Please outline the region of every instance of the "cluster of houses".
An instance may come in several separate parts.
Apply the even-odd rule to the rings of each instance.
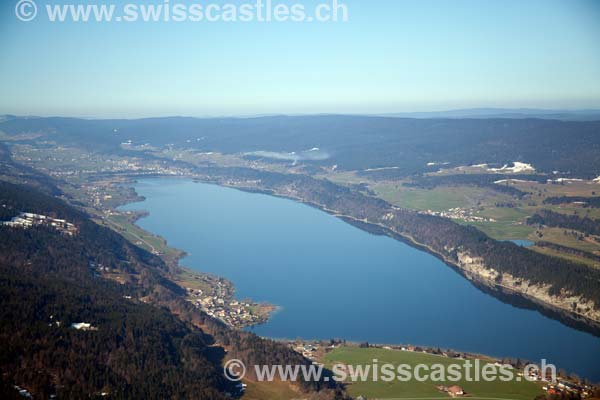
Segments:
[[[422,214],[437,216],[446,218],[459,220],[467,222],[496,222],[494,219],[490,218],[483,217],[475,215],[475,211],[468,209],[458,208],[453,208],[446,211],[435,211],[429,210],[425,211],[421,211],[421,215]]]
[[[292,347],[296,352],[300,353],[306,358],[313,360],[317,359],[317,352],[319,349],[318,345],[314,345],[309,343],[301,343],[298,345],[296,345]]]
[[[538,370],[531,370],[528,374],[528,380],[548,383],[541,388],[549,395],[559,395],[563,394],[574,395],[580,398],[586,398],[592,396],[593,388],[589,385],[574,381],[573,380],[569,381],[562,379],[558,379],[553,382],[554,377],[549,374],[546,376],[542,375]],[[523,373],[517,374],[522,377]]]
[[[462,387],[455,385],[447,387],[448,386],[437,386],[436,388],[441,392],[446,393],[452,397],[457,397],[464,396],[467,394],[466,393]]]
[[[573,395],[577,396],[581,398],[586,398],[592,395],[592,388],[588,385],[581,385],[569,382],[559,380],[556,384],[552,384],[545,386],[543,386],[543,390],[549,395],[557,395],[566,394]]]
[[[77,229],[75,225],[63,219],[58,219],[43,215],[25,212],[23,212],[9,221],[0,222],[2,225],[26,229],[35,226],[47,226],[55,229],[64,234],[71,236],[77,233]]]
[[[251,313],[252,304],[231,299],[225,292],[217,290],[217,294],[205,294],[202,290],[198,289],[187,288],[188,296],[188,300],[197,307],[209,315],[220,320],[230,326],[237,328],[241,328],[258,324],[264,322],[264,317]]]
[[[108,201],[113,200],[113,193],[110,186],[98,184],[95,183],[90,185],[82,185],[83,190],[89,199],[95,207],[100,207],[104,206],[104,203]]]
[[[59,167],[48,171],[49,174],[56,177],[78,177],[84,174],[111,173],[135,173],[138,175],[160,175],[179,176],[188,175],[191,173],[190,169],[171,166],[164,162],[149,162],[144,160],[138,159],[132,161],[128,159],[105,159],[101,160],[91,157],[87,160],[94,162],[98,162],[98,166],[91,166],[85,169],[72,169],[68,168],[62,169]]]

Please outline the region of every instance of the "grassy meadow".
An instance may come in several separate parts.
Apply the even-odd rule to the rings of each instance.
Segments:
[[[348,384],[347,389],[350,395],[357,397],[362,395],[370,399],[448,399],[450,396],[437,390],[436,385],[460,385],[468,394],[468,398],[477,399],[492,399],[531,400],[543,392],[539,384],[527,381],[497,382],[468,382],[464,380],[457,382],[447,382],[443,383],[428,381],[421,382],[414,379],[408,382],[395,381],[391,382],[359,382]],[[322,361],[328,367],[339,363],[347,365],[371,365],[374,359],[378,360],[378,366],[387,363],[396,365],[407,364],[413,367],[419,364],[431,365],[436,364],[448,365],[457,363],[462,364],[466,361],[446,357],[422,353],[405,351],[374,348],[340,347],[326,354]],[[481,361],[482,366],[486,363]]]

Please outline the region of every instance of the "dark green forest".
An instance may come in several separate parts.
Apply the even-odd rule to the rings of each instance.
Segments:
[[[249,365],[260,364],[311,363],[285,345],[262,339],[250,333],[235,331],[195,309],[180,296],[184,290],[167,279],[168,268],[161,259],[132,245],[117,234],[93,222],[83,213],[59,200],[27,187],[0,182],[0,206],[3,210],[3,217],[10,217],[15,211],[28,211],[67,219],[79,228],[78,234],[71,237],[48,227],[36,227],[25,229],[0,226],[0,349],[1,399],[14,395],[13,385],[24,387],[37,397],[46,398],[54,394],[59,398],[92,398],[108,392],[104,398],[125,399],[222,399],[226,392],[236,393],[236,389],[223,378],[221,364],[226,356],[223,346],[230,348],[230,356],[241,358]],[[323,382],[301,383],[306,392],[322,390],[324,398],[335,397],[335,390]],[[98,271],[99,265],[129,278],[122,284],[103,278]],[[79,322],[91,323],[95,330],[76,330],[70,325]]]
[[[531,225],[539,225],[569,229],[578,231],[586,235],[600,235],[600,220],[574,215],[568,215],[555,212],[548,210],[542,210],[527,219],[527,223]]]
[[[550,197],[544,200],[545,205],[546,204],[558,205],[562,204],[577,203],[577,202],[581,203],[584,208],[589,208],[587,207],[596,208],[600,208],[600,196],[594,197],[567,196],[563,196],[561,197]]]
[[[486,163],[499,167],[517,161],[531,163],[538,171],[548,174],[558,170],[561,175],[594,178],[600,175],[600,162],[599,121],[565,121],[529,118],[465,119],[419,119],[359,116],[324,115],[320,116],[282,116],[247,118],[213,118],[205,119],[174,117],[133,120],[89,120],[70,118],[29,118],[9,117],[0,123],[0,129],[8,134],[33,133],[44,139],[71,146],[78,146],[94,152],[126,154],[119,144],[125,140],[162,147],[168,144],[176,147],[208,152],[237,153],[260,151],[285,152],[300,152],[317,147],[328,157],[321,160],[304,160],[309,165],[335,165],[344,170],[363,170],[372,168],[395,167],[394,175],[405,176],[437,171],[436,167],[427,167],[429,162],[446,162],[448,167]]]
[[[510,242],[496,241],[474,227],[461,225],[445,218],[420,214],[415,211],[394,207],[383,200],[366,195],[360,191],[327,181],[300,175],[288,175],[241,168],[198,168],[198,172],[206,174],[206,179],[216,181],[234,178],[261,181],[261,190],[273,194],[294,192],[295,196],[310,204],[356,218],[380,225],[407,236],[436,253],[456,262],[458,252],[467,252],[474,257],[481,257],[485,260],[486,266],[502,273],[507,273],[535,284],[551,284],[551,294],[557,295],[565,291],[582,296],[594,302],[596,307],[600,307],[600,271],[575,262],[534,252]],[[393,213],[394,219],[384,219],[384,216]]]

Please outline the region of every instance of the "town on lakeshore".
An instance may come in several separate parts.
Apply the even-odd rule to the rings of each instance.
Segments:
[[[598,316],[590,299],[560,291],[550,296],[550,283],[535,284],[548,275],[544,272],[523,277],[502,269],[505,259],[495,255],[494,268],[485,266],[488,247],[478,254],[475,248],[465,250],[463,242],[446,245],[438,232],[457,238],[465,237],[477,244],[505,243],[513,239],[532,242],[530,257],[551,256],[566,263],[574,260],[594,272],[598,267],[600,234],[590,227],[589,220],[599,217],[596,202],[600,179],[593,177],[577,180],[538,174],[533,164],[514,162],[512,167],[489,168],[473,165],[455,171],[443,161],[421,176],[395,178],[384,175],[396,169],[359,169],[351,171],[327,165],[310,168],[297,162],[274,162],[262,156],[190,150],[173,145],[152,146],[126,139],[119,145],[123,153],[101,154],[74,146],[60,145],[53,147],[18,137],[11,146],[13,159],[59,182],[60,198],[90,216],[94,222],[119,234],[130,243],[162,260],[167,265],[158,275],[177,287],[177,294],[158,304],[164,306],[175,297],[180,301],[174,313],[201,315],[202,324],[209,319],[239,335],[250,332],[245,328],[266,323],[278,306],[236,297],[234,284],[228,280],[203,272],[203,265],[180,265],[185,253],[169,245],[165,239],[140,227],[136,222],[148,215],[143,204],[121,208],[144,199],[135,190],[136,183],[147,178],[167,178],[215,184],[250,192],[264,193],[305,203],[357,225],[366,231],[398,238],[427,251],[476,280],[522,293],[519,301],[530,301],[527,307],[550,307],[568,315],[572,314],[587,327]],[[522,373],[523,361],[413,345],[382,345],[346,343],[342,341],[312,341],[299,339],[279,342],[295,356],[327,367],[337,362],[350,366],[373,358],[395,362],[421,362],[482,360],[494,364],[509,364]],[[577,400],[595,397],[597,387],[569,372],[561,372],[557,382],[549,382],[545,376],[528,375],[532,382],[504,386],[500,389],[461,382],[410,386],[411,394],[425,393],[433,397],[482,397],[530,400],[542,395],[545,399]],[[20,232],[54,232],[61,238],[76,239],[83,234],[76,220],[24,207],[12,211],[1,226]],[[147,277],[137,271],[132,273],[116,264],[129,262],[119,259],[112,263],[90,260],[86,265],[94,276],[119,283],[124,293],[117,296],[128,303],[150,305],[160,296],[149,288],[136,293],[131,287]],[[403,387],[350,384],[346,387],[348,398],[360,399],[391,398],[402,391]],[[75,318],[64,326],[69,334],[100,335],[107,326],[92,318]],[[262,400],[265,388],[248,379],[236,385],[237,395],[253,400]],[[226,356],[247,356],[242,350],[227,347]],[[584,293],[590,293],[579,274],[574,281]],[[488,241],[484,236],[470,236],[476,229],[460,230],[466,227],[479,229],[493,240]],[[182,220],[171,218],[166,223],[180,224]],[[23,383],[18,389],[27,391],[29,387]],[[511,252],[518,253],[525,250],[509,248]],[[532,175],[521,180],[523,173]]]
[[[200,274],[187,270],[185,281],[180,282],[187,292],[187,300],[195,306],[209,315],[220,320],[230,326],[239,329],[267,322],[270,314],[275,308],[270,305],[253,302],[252,300],[235,300],[233,285],[229,281],[206,274]]]
[[[600,400],[600,0],[9,0],[0,3],[0,400]]]

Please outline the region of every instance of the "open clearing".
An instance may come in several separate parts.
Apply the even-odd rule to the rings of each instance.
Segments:
[[[526,381],[516,382],[468,382],[464,380],[457,382],[433,382],[429,381],[421,382],[413,380],[407,382],[394,381],[389,383],[385,382],[365,382],[348,384],[348,390],[351,395],[356,397],[361,395],[371,399],[400,399],[405,398],[450,399],[448,395],[437,390],[436,385],[459,385],[469,394],[468,398],[489,398],[521,400],[531,400],[543,393],[540,384]],[[407,364],[413,367],[419,364],[431,365],[436,364],[448,365],[453,364],[464,364],[465,360],[455,359],[423,353],[373,348],[341,347],[334,350],[324,356],[323,362],[329,367],[337,363],[349,365],[372,365],[374,359],[378,360],[378,365],[388,363],[396,365]],[[486,363],[482,362],[482,366]]]

